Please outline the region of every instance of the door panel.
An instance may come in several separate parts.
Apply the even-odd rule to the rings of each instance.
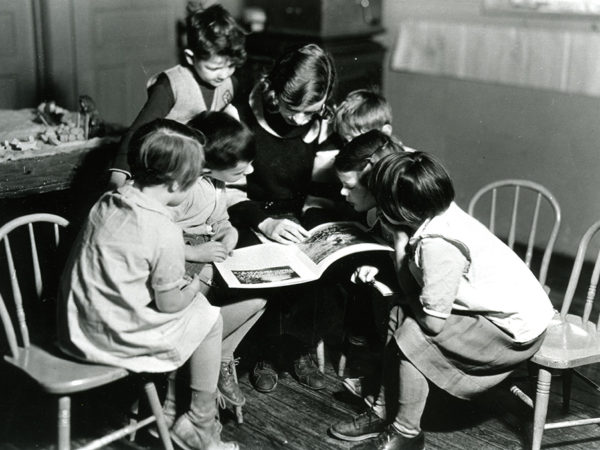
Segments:
[[[35,44],[33,12],[31,0],[0,0],[0,109],[18,109],[35,105],[38,90],[37,81],[37,69],[35,53]]]

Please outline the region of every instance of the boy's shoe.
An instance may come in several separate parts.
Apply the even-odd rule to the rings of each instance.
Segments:
[[[220,371],[217,388],[222,397],[229,403],[234,406],[243,406],[246,401],[245,397],[237,381],[235,373],[235,365],[237,365],[237,360],[222,361]]]
[[[278,381],[278,376],[272,365],[266,361],[258,361],[255,365],[250,376],[250,380],[257,391],[263,393],[267,393],[271,392],[276,388]]]
[[[424,449],[424,435],[422,431],[417,436],[410,438],[398,433],[390,424],[382,433],[378,435],[376,440],[353,447],[354,450],[420,450]]]
[[[320,390],[325,388],[325,379],[324,374],[320,372],[310,353],[299,356],[301,357],[294,361],[294,372],[299,383],[315,390]]]
[[[375,414],[370,410],[356,416],[350,421],[337,423],[330,427],[330,433],[337,438],[347,441],[360,441],[376,437],[385,430],[386,422]]]

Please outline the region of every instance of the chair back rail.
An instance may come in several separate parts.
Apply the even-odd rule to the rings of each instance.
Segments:
[[[10,233],[23,226],[27,226],[27,231],[32,267],[34,289],[38,300],[42,300],[43,286],[43,281],[38,249],[33,223],[50,223],[53,229],[54,245],[58,247],[60,240],[60,227],[66,227],[69,223],[65,218],[52,214],[40,213],[26,215],[12,221],[0,228],[0,240],[3,244],[6,257],[11,289],[18,328],[23,348],[27,348],[31,345],[29,331],[23,301],[23,296],[16,270],[13,250],[11,246]],[[4,327],[11,352],[15,358],[18,352],[17,335],[3,298],[0,295],[0,317]]]
[[[578,285],[582,269],[588,249],[589,245],[593,238],[600,229],[600,220],[592,225],[586,232],[580,241],[572,271],[568,283],[560,313],[563,321],[568,313]],[[582,318],[584,324],[589,320],[592,310],[594,300],[596,293],[598,281],[600,274],[600,252],[596,257],[594,266],[587,291],[585,303]],[[597,330],[600,325],[600,319],[596,325]]]
[[[535,205],[531,214],[524,262],[530,268],[537,235],[542,202],[544,198],[554,213],[555,219],[543,253],[538,279],[543,286],[545,284],[550,260],[561,222],[561,212],[559,204],[551,192],[540,184],[528,180],[508,179],[494,182],[483,187],[475,193],[468,205],[468,211],[470,215],[474,215],[476,205],[485,195],[490,194],[490,206],[488,227],[492,233],[496,234],[496,218],[499,213],[498,208],[498,194],[500,190],[513,189],[510,223],[507,239],[507,245],[513,250],[517,234],[518,220],[523,189],[535,192]]]

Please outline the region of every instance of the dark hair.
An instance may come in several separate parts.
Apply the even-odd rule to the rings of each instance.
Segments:
[[[340,135],[349,134],[359,134],[374,129],[380,129],[387,124],[391,124],[392,120],[392,113],[390,105],[383,96],[373,90],[363,89],[359,89],[349,93],[342,102],[335,110],[333,126],[335,131]]]
[[[348,172],[352,171],[363,172],[359,181],[366,186],[367,180],[368,173],[364,170],[369,166],[372,166],[381,158],[389,154],[402,152],[405,150],[398,141],[379,130],[374,129],[355,138],[344,146],[337,155],[334,161],[334,168],[339,172]]]
[[[275,109],[280,100],[299,111],[306,107],[319,102],[324,98],[328,100],[332,93],[336,75],[333,61],[328,53],[316,44],[309,44],[285,54],[278,59],[270,72],[263,81],[263,91],[268,108]]]
[[[420,151],[415,152],[406,152],[388,155],[375,164],[370,173],[368,187],[374,196],[379,209],[387,216],[393,220],[418,227],[427,219],[435,216],[446,210],[454,199],[455,194],[452,182],[447,172],[441,163],[430,154]]]
[[[182,190],[189,188],[202,173],[204,162],[204,157],[202,145],[203,137],[200,133],[181,123],[167,119],[157,119],[136,129],[132,137],[128,154],[128,161],[133,179],[142,186],[150,186],[164,184],[171,184],[176,180]]]
[[[195,57],[200,60],[207,60],[216,55],[229,58],[236,67],[240,67],[246,61],[245,38],[245,33],[228,11],[218,4],[216,4],[188,16],[187,27],[187,47],[193,52]]]
[[[222,170],[234,167],[240,161],[251,162],[256,156],[256,148],[253,134],[248,127],[228,114],[223,112],[215,111],[206,111],[199,114],[189,121],[188,125],[202,132],[206,138],[204,149],[206,162],[206,166],[210,169]]]

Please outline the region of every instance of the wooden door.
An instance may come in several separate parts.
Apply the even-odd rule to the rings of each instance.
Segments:
[[[177,20],[185,16],[185,2],[181,0],[55,0],[47,5],[46,21],[51,49],[49,58],[53,63],[48,75],[56,82],[58,96],[72,109],[77,107],[77,97],[82,94],[87,94],[95,100],[101,116],[107,121],[124,125],[130,124],[146,99],[146,80],[152,75],[176,64],[178,60],[177,37]]]
[[[37,79],[38,67],[36,63],[34,12],[32,0],[0,0],[0,109],[18,109],[35,105],[38,88]]]

